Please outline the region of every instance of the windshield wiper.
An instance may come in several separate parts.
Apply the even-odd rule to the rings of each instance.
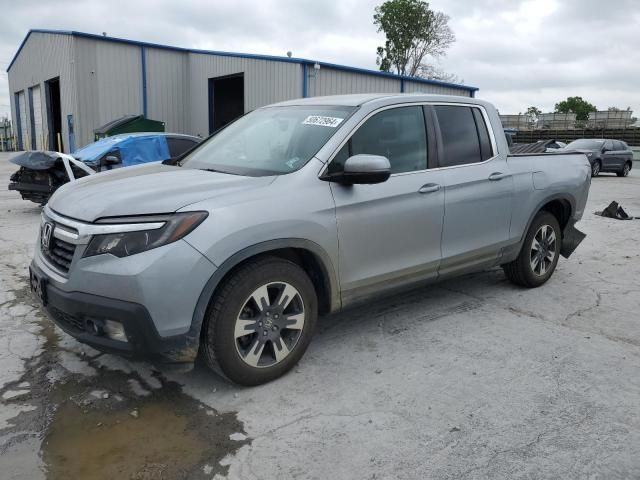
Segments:
[[[202,170],[210,172],[228,174],[232,174],[232,173],[224,171],[211,168],[203,168],[199,169]]]

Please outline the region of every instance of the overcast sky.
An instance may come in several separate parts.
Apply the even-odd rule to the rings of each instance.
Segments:
[[[432,0],[431,7],[449,14],[457,41],[438,66],[459,76],[465,83],[480,88],[479,96],[495,103],[502,113],[519,113],[532,105],[551,112],[556,102],[569,96],[580,95],[601,109],[612,106],[631,107],[640,115],[640,0]],[[281,0],[138,0],[134,1],[104,0],[71,1],[67,0],[0,0],[0,116],[9,112],[9,96],[6,68],[28,30],[34,28],[74,30],[186,47],[281,55],[290,50],[298,57],[376,69],[376,47],[385,40],[372,24],[374,9],[382,0]]]

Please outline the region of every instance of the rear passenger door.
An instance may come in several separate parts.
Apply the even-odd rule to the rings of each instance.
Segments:
[[[513,181],[506,159],[506,155],[498,155],[486,113],[479,106],[449,105],[433,105],[433,115],[437,120],[438,140],[438,160],[440,169],[444,172],[445,206],[442,240],[442,259],[439,271],[441,275],[479,268],[497,263],[501,250],[508,242],[512,207]]]
[[[386,156],[390,162],[392,174],[386,182],[372,185],[345,185],[331,182],[331,190],[335,201],[339,248],[339,270],[343,305],[366,298],[383,290],[388,290],[418,281],[436,277],[441,255],[440,247],[444,206],[444,192],[441,187],[443,172],[427,169],[428,157],[434,161],[436,144],[432,125],[426,133],[424,108],[420,105],[390,107],[372,114],[362,123],[329,163],[328,173],[341,173],[346,158],[359,154],[371,154]]]
[[[617,171],[621,171],[625,162],[626,158],[626,149],[623,143],[620,141],[613,140],[613,158],[611,168]]]

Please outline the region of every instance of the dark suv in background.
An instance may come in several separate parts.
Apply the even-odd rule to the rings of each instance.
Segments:
[[[633,161],[633,153],[627,144],[623,141],[606,139],[579,139],[570,143],[561,150],[568,151],[575,151],[585,153],[588,158],[591,165],[593,177],[597,176],[602,172],[616,173],[619,177],[626,177],[631,169]]]

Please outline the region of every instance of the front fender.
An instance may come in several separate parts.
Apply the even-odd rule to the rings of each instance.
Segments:
[[[341,309],[340,291],[337,274],[330,257],[326,251],[316,243],[305,239],[290,238],[267,241],[248,247],[236,253],[221,264],[207,282],[200,295],[193,314],[190,336],[199,336],[208,308],[214,293],[222,280],[231,270],[242,262],[252,257],[272,251],[288,248],[302,249],[311,252],[319,260],[323,270],[324,281],[328,283],[330,298],[330,311],[335,311]]]

